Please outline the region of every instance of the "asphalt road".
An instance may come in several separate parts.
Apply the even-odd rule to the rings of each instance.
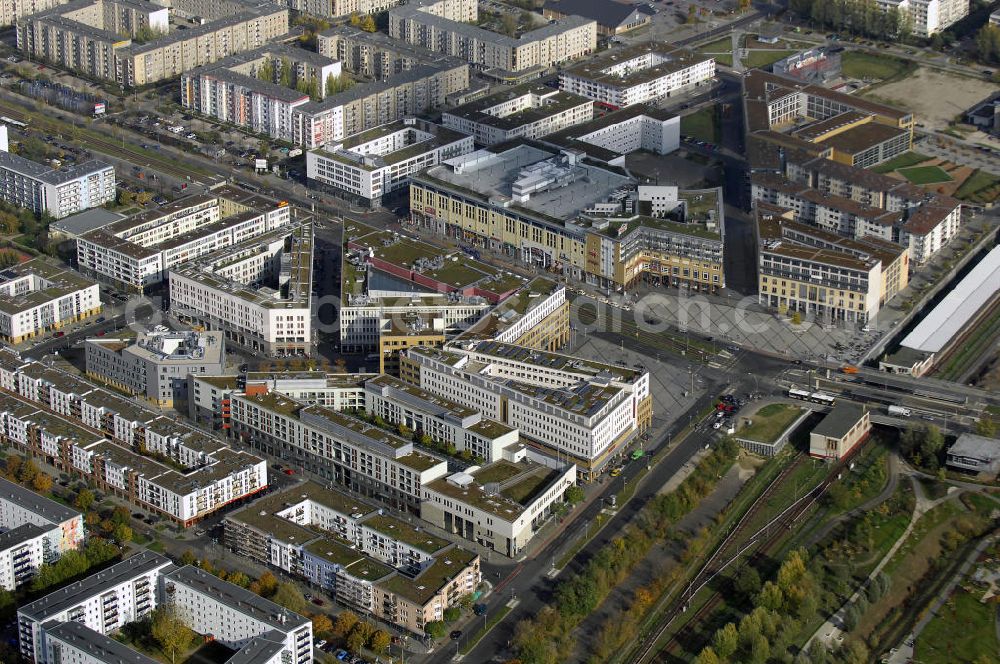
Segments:
[[[638,486],[632,499],[618,508],[601,532],[585,545],[555,580],[547,576],[553,561],[561,557],[578,539],[581,530],[591,523],[606,506],[606,498],[621,488],[620,480],[629,481],[641,472],[641,463],[626,463],[622,476],[606,483],[599,499],[590,503],[565,532],[557,537],[543,550],[513,567],[484,564],[484,575],[495,584],[496,590],[487,598],[488,616],[516,597],[520,603],[462,659],[471,662],[505,661],[511,655],[509,645],[519,621],[533,616],[552,599],[553,590],[562,576],[579,570],[630,521],[658,490],[686,464],[698,450],[716,439],[716,433],[704,425],[696,426],[691,434],[664,454],[665,438],[654,441],[648,449],[658,461]],[[741,394],[751,391],[779,390],[772,381],[789,366],[787,362],[761,355],[741,352],[733,368],[727,371],[706,370],[701,373],[707,378],[705,394],[677,418],[678,423],[684,422],[715,401],[716,396],[729,389]],[[455,645],[449,643],[429,658],[432,663],[452,660],[462,641]],[[625,336],[621,341],[627,348],[654,357],[657,351]],[[473,622],[467,632],[474,632],[477,624]],[[494,578],[498,570],[503,578]]]
[[[45,341],[32,347],[20,351],[23,359],[39,359],[65,346],[71,346],[80,341],[95,336],[101,331],[110,332],[121,328],[137,319],[146,320],[153,314],[154,308],[147,304],[140,304],[135,309],[113,317],[107,317],[105,321],[89,325],[83,328],[66,333],[60,337],[49,336]]]

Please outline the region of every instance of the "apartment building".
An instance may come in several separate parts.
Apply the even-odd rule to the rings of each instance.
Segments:
[[[92,160],[72,166],[55,169],[3,150],[0,154],[0,199],[11,204],[29,209],[37,214],[45,213],[59,219],[113,201],[116,195],[114,167],[104,162]]]
[[[431,483],[423,489],[424,500],[421,505],[421,518],[448,532],[510,557],[519,556],[535,533],[550,515],[552,506],[562,501],[566,490],[576,484],[577,466],[572,463],[559,464],[555,467],[530,461],[523,455],[514,460],[503,460],[481,468],[452,474]]]
[[[910,20],[912,34],[919,37],[928,38],[936,33],[943,31],[969,14],[970,4],[969,0],[877,0],[876,5],[882,12],[894,9]]]
[[[394,39],[381,32],[370,33],[348,24],[340,24],[317,34],[317,50],[319,54],[341,62],[343,69],[360,77],[384,81],[420,65],[455,62],[455,59]]]
[[[291,9],[317,16],[333,18],[340,18],[355,15],[377,14],[401,4],[402,0],[293,0],[289,5]]]
[[[157,586],[161,574],[173,566],[168,558],[147,550],[142,551],[97,573],[75,582],[19,608],[17,612],[18,637],[21,656],[38,664],[59,664],[58,649],[50,646],[47,632],[51,626],[69,622],[75,623],[100,635],[107,635],[118,631],[126,624],[140,620],[151,613],[160,602]]]
[[[340,342],[342,348],[358,351],[379,351],[379,367],[384,370],[386,361],[393,362],[399,350],[420,341],[439,345],[445,337],[457,334],[480,319],[493,305],[509,297],[525,284],[525,279],[477,261],[470,254],[449,250],[389,231],[379,231],[354,221],[346,221],[341,277]]]
[[[193,374],[220,375],[225,369],[224,335],[220,332],[193,332],[149,331],[133,336],[116,338],[100,337],[87,339],[84,344],[87,376],[111,385],[117,389],[144,398],[152,404],[162,407],[181,408],[188,402],[188,375]]]
[[[164,556],[145,550],[116,564],[18,609],[18,634],[22,656],[36,664],[64,664],[68,662],[119,664],[123,662],[146,663],[146,657],[120,643],[106,638],[130,624],[143,620],[159,605],[170,606],[184,626],[238,652],[229,660],[247,664],[310,664],[313,660],[312,625],[307,618],[193,566],[177,567]]]
[[[533,139],[593,120],[593,102],[584,97],[556,90],[544,85],[526,84],[487,96],[446,111],[442,113],[442,124],[446,127],[474,136],[476,144],[491,145],[518,138]]]
[[[83,234],[77,239],[77,261],[81,272],[112,283],[123,289],[140,293],[164,280],[171,267],[223,248],[242,243],[284,226],[290,222],[290,207],[284,202],[277,202],[227,185],[202,194],[187,196],[159,207],[136,214]]]
[[[421,498],[421,487],[447,473],[447,461],[417,450],[413,442],[351,416],[322,406],[310,405],[288,398],[276,392],[255,387],[242,393],[234,392],[230,398],[231,426],[229,433],[242,443],[267,453],[282,457],[291,467],[312,473],[326,481],[346,487],[365,496],[375,497],[395,508],[417,512]]]
[[[711,81],[715,76],[715,63],[714,58],[660,42],[639,44],[623,49],[612,49],[579,65],[560,72],[560,87],[563,91],[591,99],[602,105],[616,109],[638,104],[644,104],[682,94]]]
[[[282,661],[298,664],[310,664],[313,660],[313,641],[312,624],[309,619],[192,565],[164,571],[161,582],[164,602],[172,606],[177,616],[187,627],[200,634],[210,634],[214,640],[231,649],[239,651],[261,637],[281,645]]]
[[[252,389],[262,389],[279,392],[298,401],[329,407],[335,410],[359,410],[365,407],[364,382],[378,375],[374,373],[327,373],[320,371],[287,372],[249,372],[242,375],[188,375],[188,416],[193,420],[214,430],[229,428],[231,411],[231,394],[248,386]]]
[[[314,248],[312,223],[283,226],[274,231],[216,251],[196,260],[171,268],[169,282],[171,310],[181,319],[202,327],[223,332],[226,342],[254,352],[270,356],[309,355],[312,351],[312,276]]]
[[[586,153],[592,160],[624,167],[626,154],[641,150],[663,155],[677,150],[680,146],[680,116],[649,106],[639,105],[613,112],[576,126],[545,136],[543,142],[565,150],[576,150]]]
[[[537,277],[485,315],[473,325],[455,337],[458,341],[481,340],[492,340],[533,349],[554,352],[561,350],[569,341],[571,329],[569,313],[570,306],[566,296],[565,286],[545,277]]]
[[[472,152],[475,146],[471,136],[419,119],[407,118],[349,137],[341,142],[332,142],[319,149],[309,151],[306,156],[306,177],[322,189],[328,189],[353,202],[373,207],[380,206],[384,197],[408,185],[410,175],[448,159]]]
[[[365,410],[371,416],[376,416],[393,425],[402,425],[418,435],[426,435],[433,441],[452,446],[458,454],[467,451],[472,457],[486,463],[491,463],[503,458],[505,448],[516,445],[519,441],[518,431],[495,420],[484,418],[481,412],[428,392],[390,376],[383,375],[365,382]]]
[[[259,0],[221,0],[215,4],[196,0],[173,0],[169,8],[141,0],[74,0],[68,3],[54,4],[44,10],[21,18],[17,26],[17,47],[35,59],[46,60],[89,76],[129,87],[139,87],[178,76],[197,67],[213,63],[233,54],[257,48],[288,32],[288,8]],[[144,28],[152,29],[157,36],[149,41],[142,41]],[[121,16],[132,15],[132,20],[123,22]],[[165,16],[168,11],[173,12],[171,21]]]
[[[651,423],[652,407],[648,373],[569,356],[532,350],[491,341],[455,343],[443,350],[416,348],[406,350],[401,361],[401,378],[422,389],[481,412],[483,416],[519,430],[521,437],[554,455],[571,460],[579,466],[584,477],[595,476],[615,452],[620,451]]]
[[[38,363],[23,363],[7,357],[0,359],[0,385],[10,393],[0,394],[0,439],[12,448],[95,483],[98,488],[188,526],[228,504],[263,490],[267,485],[267,469],[264,460],[242,451],[233,451],[223,441],[100,388],[84,380]],[[146,454],[169,457],[170,466]]]
[[[343,603],[422,636],[428,622],[443,619],[443,611],[476,590],[481,577],[478,557],[421,527],[387,515],[363,502],[310,481],[256,501],[245,509],[227,517],[224,523],[226,544],[238,554],[293,574],[321,587]]]
[[[865,325],[893,297],[909,283],[909,251],[895,243],[868,237],[857,240],[847,238],[792,220],[793,211],[759,202],[756,208],[758,248],[758,303],[784,313],[796,311],[825,320],[838,320]]]
[[[883,175],[821,158],[815,158],[796,150],[789,150],[782,171],[789,180],[809,186],[822,194],[849,200],[871,208],[879,208],[899,215],[892,225],[881,224],[876,228],[869,227],[863,234],[854,236],[872,235],[898,243],[909,248],[911,261],[922,264],[956,236],[961,225],[962,203],[954,198],[929,191],[913,184]]]
[[[181,102],[184,107],[218,120],[249,128],[254,132],[282,140],[292,141],[294,132],[293,112],[313,99],[320,100],[326,96],[327,82],[341,77],[341,64],[322,55],[282,44],[269,44],[262,47],[234,55],[183,73],[181,77]],[[262,79],[269,72],[273,72],[273,80]],[[284,78],[292,84],[289,88],[280,83]],[[291,72],[282,72],[286,66]],[[312,93],[302,92],[304,88]]]
[[[442,57],[438,61],[418,64],[386,79],[356,84],[348,90],[328,97],[320,101],[312,101],[297,107],[293,112],[293,135],[290,141],[304,148],[315,148],[409,117],[417,116],[444,105],[448,96],[469,87],[469,64],[456,58]]]
[[[157,661],[132,649],[120,642],[74,621],[68,621],[60,623],[48,623],[44,630],[46,645],[46,661],[67,664],[120,664],[126,662],[130,664],[156,664]]]
[[[588,280],[606,287],[629,288],[640,281],[659,286],[670,286],[693,291],[716,292],[725,287],[723,205],[721,188],[680,192],[674,188],[639,186],[636,191],[635,210],[639,214],[595,218],[590,224],[585,240],[587,258],[585,270]],[[665,218],[665,213],[680,210],[680,222]]]
[[[9,481],[0,478],[0,566],[0,587],[10,592],[29,581],[43,564],[53,564],[66,551],[77,549],[83,544],[85,530],[82,514]]]
[[[548,24],[515,37],[498,34],[473,25],[478,17],[478,3],[473,0],[419,0],[389,10],[389,34],[392,38],[466,60],[486,75],[506,83],[526,81],[536,77],[549,68],[563,62],[583,57],[595,51],[597,43],[597,25],[595,21],[576,16],[550,20]]]
[[[67,324],[99,314],[102,310],[98,284],[72,270],[58,265],[46,257],[37,257],[7,268],[0,273],[0,338],[12,344],[18,344],[28,339],[60,328]]]

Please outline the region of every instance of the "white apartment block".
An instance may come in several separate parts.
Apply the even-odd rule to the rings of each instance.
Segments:
[[[225,247],[241,243],[285,225],[290,222],[290,209],[288,205],[252,195],[230,187],[222,187],[208,193],[185,197],[156,209],[140,213],[84,234],[77,241],[77,260],[81,271],[115,283],[126,289],[141,292],[148,287],[162,282],[171,267]]]
[[[45,627],[46,654],[45,661],[63,664],[145,664],[156,664],[157,660],[152,659],[114,639],[91,629],[80,623],[73,621],[68,621],[56,624],[48,623]]]
[[[12,394],[0,394],[0,440],[24,453],[43,459],[65,472],[77,474],[95,482],[99,488],[161,514],[183,525],[189,525],[230,503],[263,490],[267,485],[267,469],[265,461],[246,452],[230,450],[221,440],[102,389],[82,379],[34,362],[25,364],[4,357],[0,363],[0,385]],[[183,472],[133,450],[145,450],[166,456],[185,468]]]
[[[377,416],[394,425],[402,424],[411,430],[428,436],[433,440],[453,445],[458,453],[467,450],[475,457],[488,464],[501,459],[505,448],[516,445],[519,441],[518,431],[497,421],[484,418],[480,412],[444,398],[429,393],[388,375],[383,375],[365,382],[365,409],[369,415]]]
[[[456,331],[461,327],[476,321],[491,308],[489,302],[480,297],[449,297],[430,294],[420,298],[396,297],[376,297],[369,294],[359,295],[349,295],[339,312],[341,346],[346,350],[364,351],[377,349],[382,330],[392,321],[405,319],[412,316],[440,319],[442,329],[446,332]]]
[[[280,229],[218,251],[170,270],[169,287],[172,312],[183,320],[210,329],[223,331],[227,342],[254,352],[272,356],[311,354],[313,339],[312,310],[313,228],[311,222]]]
[[[98,284],[74,271],[58,265],[43,256],[10,267],[0,272],[0,338],[15,345],[29,338],[60,328],[65,325],[100,313],[102,309]]]
[[[342,17],[348,17],[354,14],[360,15],[380,13],[401,4],[402,0],[292,0],[289,4],[290,8],[316,16],[335,18]]]
[[[82,515],[75,511],[5,479],[0,478],[0,588],[11,591],[32,578],[41,565],[54,563],[64,552],[79,548],[83,543],[85,530]]]
[[[144,549],[135,555],[81,580],[72,583],[18,609],[17,621],[20,650],[23,657],[38,664],[61,664],[58,659],[50,659],[52,651],[47,642],[45,625],[53,621],[57,623],[76,622],[101,635],[107,635],[118,631],[126,624],[140,620],[151,613],[160,602],[157,587],[161,573],[174,566],[166,557]]]
[[[291,664],[311,664],[313,657],[312,622],[305,617],[191,565],[165,572],[162,580],[164,597],[163,601],[171,605],[180,619],[191,629],[200,634],[211,634],[215,640],[232,649],[239,651],[261,636],[281,644],[283,660]]]
[[[396,39],[463,59],[492,77],[505,81],[518,80],[530,74],[539,74],[548,68],[563,62],[583,57],[595,51],[597,43],[597,25],[595,21],[573,16],[549,21],[548,25],[529,31],[517,37],[511,37],[483,29],[474,25],[478,15],[478,3],[474,0],[420,0],[389,10],[389,35]]]
[[[252,390],[248,393],[234,393],[231,397],[231,434],[243,443],[272,455],[281,456],[291,467],[310,472],[324,480],[347,487],[364,495],[374,496],[396,508],[417,511],[421,497],[421,487],[447,473],[447,461],[416,450],[412,442],[355,418],[321,406],[302,404],[278,393]]]
[[[907,15],[912,23],[912,33],[917,36],[926,38],[931,37],[934,33],[943,31],[969,14],[970,0],[877,0],[877,5],[883,12],[895,8],[902,14]]]
[[[143,397],[156,406],[173,407],[187,401],[188,374],[217,375],[223,373],[225,366],[224,337],[221,332],[166,332],[150,331],[126,338],[99,337],[87,339],[84,344],[87,375],[129,393]]]
[[[619,449],[647,425],[652,415],[648,373],[562,355],[532,350],[491,341],[454,343],[447,351],[417,348],[406,350],[400,375],[421,388],[481,412],[484,416],[519,430],[521,436],[559,454],[564,454],[590,468],[601,466],[613,451]]]
[[[91,160],[77,165],[55,169],[4,150],[0,152],[0,200],[29,209],[36,213],[46,213],[58,219],[104,204],[115,199],[116,188],[114,167],[101,161]]]
[[[473,467],[467,472],[458,472],[424,486],[420,517],[440,528],[510,557],[517,557],[549,515],[553,505],[563,500],[566,489],[576,484],[577,467],[571,463],[554,467],[525,461],[523,451],[517,461],[505,460],[480,468]],[[526,499],[518,497],[518,488],[530,484],[539,487]]]
[[[593,102],[587,98],[559,91],[543,85],[527,84],[473,101],[442,113],[442,124],[446,127],[474,136],[476,144],[489,146],[517,138],[535,139],[589,121],[593,119]]]
[[[181,102],[184,107],[225,122],[229,122],[281,140],[292,140],[294,132],[293,112],[311,100],[311,96],[296,89],[299,83],[313,85],[319,100],[325,97],[327,81],[340,77],[342,70],[341,63],[314,52],[279,44],[270,44],[264,47],[234,55],[211,64],[184,73],[181,78]],[[261,80],[260,75],[265,66],[270,66],[279,81],[284,67],[291,68],[288,76],[294,87],[286,87],[273,80]]]
[[[542,140],[567,148],[580,148],[593,158],[601,159],[612,165],[624,165],[626,155],[637,150],[644,150],[658,154],[668,154],[680,148],[680,116],[647,107],[638,107],[605,116]],[[594,146],[602,150],[594,150],[589,146]]]
[[[582,96],[611,107],[620,108],[670,97],[711,81],[715,75],[715,63],[714,58],[662,43],[640,44],[626,49],[613,49],[576,67],[560,72],[560,86],[563,91]]]
[[[407,185],[411,174],[437,164],[447,159],[473,152],[474,142],[472,137],[422,120],[407,118],[348,138],[342,142],[329,143],[319,150],[309,151],[306,156],[306,174],[309,179],[363,204],[377,206],[381,204],[382,197]]]

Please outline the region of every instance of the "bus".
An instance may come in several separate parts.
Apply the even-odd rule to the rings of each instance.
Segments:
[[[810,400],[810,392],[803,390],[795,388],[788,389],[787,397],[803,400]]]
[[[831,395],[820,392],[816,392],[810,395],[811,400],[816,403],[828,406],[833,406],[835,403],[835,397]]]

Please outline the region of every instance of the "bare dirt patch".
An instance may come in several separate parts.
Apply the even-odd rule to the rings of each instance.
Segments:
[[[910,110],[917,116],[917,120],[937,129],[944,129],[953,118],[987,97],[995,91],[995,86],[991,82],[946,73],[921,67],[911,75],[898,81],[875,87],[862,93],[864,97]]]

